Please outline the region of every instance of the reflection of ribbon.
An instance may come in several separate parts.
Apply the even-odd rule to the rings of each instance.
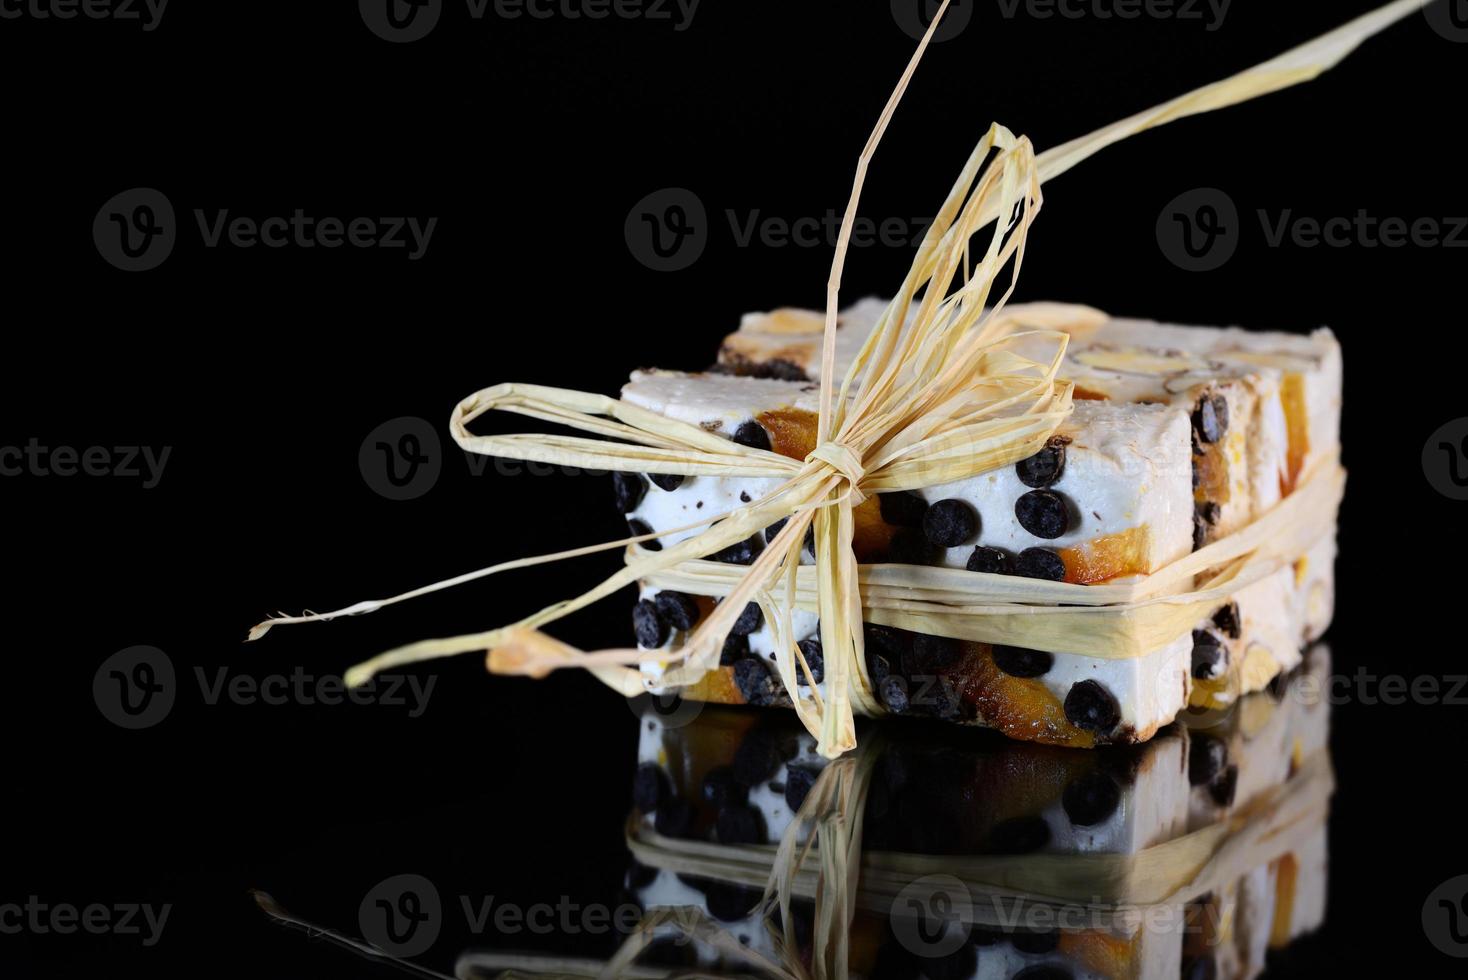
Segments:
[[[567,665],[593,669],[604,682],[629,695],[643,688],[634,663],[656,661],[670,666],[660,683],[689,686],[717,667],[724,640],[747,601],[773,601],[776,661],[798,714],[829,758],[855,746],[853,710],[879,711],[862,654],[860,571],[852,550],[855,504],[872,493],[949,483],[1004,466],[1035,453],[1070,411],[1071,385],[1057,377],[1066,336],[1049,330],[1030,334],[1049,349],[1036,361],[1006,346],[1017,336],[1002,314],[1023,259],[1027,231],[1041,203],[1040,185],[1115,142],[1186,116],[1208,112],[1312,79],[1338,62],[1372,35],[1424,5],[1427,0],[1398,0],[1275,59],[1035,156],[1028,140],[994,124],[975,148],[925,236],[910,272],[857,356],[838,393],[833,375],[839,286],[866,168],[944,11],[945,0],[899,82],[860,157],[828,284],[816,450],[801,463],[734,443],[697,428],[599,395],[508,383],[483,390],[460,403],[452,419],[455,440],[467,451],[570,465],[656,474],[778,476],[784,481],[774,492],[722,518],[678,545],[639,557],[590,592],[552,605],[505,629],[421,643],[390,652],[348,673],[348,682],[361,683],[380,668],[487,648],[492,672],[538,676]],[[721,602],[677,651],[605,650],[588,654],[548,638],[538,629],[644,577],[717,552],[783,519],[790,519]],[[825,682],[803,695],[792,681],[808,669],[790,627],[805,533],[815,526],[815,590],[826,669]],[[502,571],[641,542],[650,536],[499,565],[381,602],[360,603],[331,613],[276,618],[256,627],[254,637],[274,625],[366,612],[408,597]],[[598,439],[542,435],[474,436],[467,425],[489,410],[509,411],[578,428]],[[970,254],[971,239],[992,221],[995,225],[981,254]],[[1012,262],[1011,283],[994,297],[996,277]]]

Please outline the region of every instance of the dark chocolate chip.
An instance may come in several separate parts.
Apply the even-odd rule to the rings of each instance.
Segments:
[[[869,680],[874,689],[879,689],[882,682],[891,674],[890,663],[886,658],[867,649],[865,653]]]
[[[731,564],[746,565],[752,564],[760,549],[759,535],[754,535],[749,538],[742,540],[708,556],[708,560]]]
[[[640,519],[633,518],[627,520],[629,535],[633,537],[640,537],[653,533],[652,528]],[[640,546],[649,551],[659,551],[663,548],[657,537],[641,542]]]
[[[731,766],[719,766],[712,769],[706,774],[701,787],[703,799],[716,808],[746,803],[748,798],[748,788],[736,780]]]
[[[670,590],[666,590],[657,594],[654,601],[658,613],[663,620],[674,628],[686,631],[692,629],[699,619],[699,608],[693,597],[685,593]]]
[[[752,499],[747,492],[741,490],[739,497],[740,501],[744,503],[750,503]]]
[[[813,679],[818,684],[824,680],[823,653],[821,642],[818,637],[812,637],[800,641],[797,645],[805,659]],[[796,664],[798,682],[804,684],[806,679],[804,673]]]
[[[733,441],[744,446],[767,451],[771,449],[771,443],[769,435],[765,428],[757,422],[751,420],[743,423],[737,428],[733,436]]]
[[[653,940],[638,958],[638,963],[658,967],[673,968],[673,972],[682,974],[683,970],[677,968],[696,967],[698,960],[698,951],[694,944],[679,936],[662,936]]]
[[[1013,574],[1013,563],[1009,555],[1001,549],[982,546],[978,546],[967,560],[966,567],[968,571],[994,574]]]
[[[1027,854],[1035,852],[1046,846],[1052,837],[1049,826],[1042,817],[1036,815],[1016,817],[1002,821],[991,830],[987,847],[991,853],[1011,855]]]
[[[1233,805],[1237,789],[1238,769],[1237,765],[1229,765],[1209,787],[1210,794],[1216,803],[1221,807],[1229,807]]]
[[[1067,440],[1062,437],[1052,437],[1040,452],[1016,464],[1016,473],[1021,482],[1026,486],[1037,489],[1049,488],[1062,477],[1065,463],[1065,447]]]
[[[1196,511],[1193,517],[1193,550],[1196,551],[1201,549],[1206,544],[1209,526]]]
[[[924,634],[915,634],[912,639],[911,648],[903,661],[908,673],[913,676],[932,677],[953,666],[962,656],[962,645],[953,638]]]
[[[1225,435],[1229,425],[1229,411],[1227,402],[1221,394],[1201,399],[1192,417],[1193,429],[1204,444],[1214,444]]]
[[[1238,639],[1241,634],[1241,624],[1239,607],[1237,602],[1232,600],[1215,612],[1212,619],[1213,623],[1229,638]]]
[[[732,764],[735,778],[743,785],[753,788],[773,779],[782,764],[779,744],[767,733],[757,728],[750,731],[736,751]],[[758,659],[747,661],[765,669],[765,665]]]
[[[924,516],[922,524],[925,535],[933,545],[944,548],[960,546],[972,540],[978,532],[979,524],[978,514],[967,502],[956,499],[945,499],[931,505]]]
[[[659,870],[632,859],[625,877],[626,887],[632,890],[639,890],[651,884],[658,876]]]
[[[878,494],[878,501],[881,519],[890,526],[918,528],[923,525],[924,517],[929,508],[927,501],[919,495],[911,491],[896,491]]]
[[[1024,648],[996,645],[993,649],[992,654],[995,665],[1006,674],[1020,678],[1034,678],[1043,676],[1053,667],[1054,657],[1048,652]]]
[[[726,638],[721,653],[720,666],[730,666],[751,655],[748,636],[731,633]]]
[[[798,812],[810,791],[814,786],[819,774],[818,770],[805,766],[792,766],[787,768],[785,794],[785,800],[792,813]]]
[[[763,616],[759,606],[756,602],[751,602],[746,605],[731,628],[731,634],[744,636],[752,634],[761,628],[763,621]]]
[[[922,965],[922,971],[929,980],[971,980],[977,969],[977,949],[966,943],[947,955],[926,958]]]
[[[716,820],[716,834],[719,842],[728,845],[764,843],[766,838],[764,823],[759,812],[746,804],[727,806],[719,811]]]
[[[1014,573],[1020,576],[1053,581],[1063,581],[1066,574],[1065,565],[1059,554],[1050,549],[1035,547],[1025,549],[1016,556],[1014,563]]]
[[[694,822],[694,810],[688,802],[681,799],[673,798],[664,800],[657,808],[654,823],[656,831],[666,837],[687,838],[692,830]]]
[[[1191,655],[1191,671],[1194,678],[1200,680],[1210,680],[1222,675],[1227,663],[1227,654],[1221,638],[1210,630],[1199,629],[1193,631],[1193,645]]]
[[[1060,936],[1058,930],[1036,929],[1018,929],[1010,937],[1013,946],[1021,952],[1036,955],[1044,955],[1054,951],[1058,947]],[[1029,972],[1021,971],[1016,978]],[[1033,969],[1047,969],[1050,967],[1030,968]],[[1026,980],[1031,980],[1031,976],[1026,976]]]
[[[1118,809],[1121,797],[1120,789],[1115,780],[1105,770],[1094,770],[1076,777],[1067,784],[1062,794],[1062,805],[1072,824],[1076,826],[1093,826],[1106,820]]]
[[[1073,980],[1074,974],[1064,966],[1052,964],[1040,964],[1029,966],[1015,974],[1011,980]]]
[[[651,649],[661,648],[669,638],[668,625],[663,621],[653,601],[644,599],[639,601],[633,608],[633,622],[635,634],[640,647]]]
[[[625,515],[636,508],[645,494],[646,486],[641,475],[635,473],[621,472],[612,473],[615,500],[619,513]]]
[[[648,474],[648,477],[654,485],[665,491],[673,491],[683,484],[686,476],[678,474]]]
[[[894,564],[927,565],[932,564],[936,556],[935,550],[921,529],[903,527],[896,530],[892,535],[887,556],[887,561]]]
[[[899,714],[905,713],[910,707],[906,681],[898,675],[888,675],[879,683],[878,692],[881,701],[889,711]]]
[[[1217,524],[1221,516],[1221,507],[1215,502],[1211,501],[1195,502],[1195,515],[1202,520],[1205,525],[1211,527]]]
[[[1211,954],[1197,957],[1190,957],[1184,960],[1182,966],[1180,974],[1181,980],[1217,980],[1217,965]]]
[[[767,666],[757,658],[750,657],[739,661],[734,665],[734,680],[746,703],[757,706],[767,706],[775,701],[777,694],[775,684]]]
[[[1227,743],[1217,737],[1194,731],[1191,735],[1191,742],[1189,752],[1189,782],[1193,787],[1213,782],[1223,770],[1227,763],[1228,755]]]
[[[760,902],[763,896],[761,891],[738,885],[716,882],[709,885],[705,892],[706,906],[709,913],[715,919],[725,922],[735,922],[747,918]]]
[[[975,924],[970,931],[970,942],[977,946],[983,947],[995,945],[1004,940],[1003,932]]]
[[[1015,503],[1015,512],[1017,520],[1026,531],[1039,538],[1052,539],[1060,537],[1065,534],[1069,526],[1069,512],[1065,501],[1060,495],[1048,490],[1032,490],[1021,496]]]
[[[1115,698],[1105,687],[1095,680],[1083,680],[1073,685],[1067,694],[1063,705],[1066,717],[1073,724],[1082,729],[1104,735],[1112,731],[1120,721],[1120,707]]]
[[[659,766],[653,763],[644,763],[639,766],[634,775],[633,795],[634,805],[643,813],[651,813],[656,810],[661,802],[671,794],[671,787],[667,776]]]
[[[790,518],[782,518],[764,530],[764,536],[766,543],[771,543]],[[805,535],[804,550],[814,556],[815,552],[815,541],[814,522],[811,523]]]

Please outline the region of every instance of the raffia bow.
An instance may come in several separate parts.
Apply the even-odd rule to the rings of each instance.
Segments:
[[[327,613],[270,619],[251,630],[252,640],[277,624],[357,614],[500,572],[618,548],[703,527],[701,531],[658,552],[640,552],[599,586],[501,629],[414,644],[379,656],[347,673],[348,684],[361,684],[379,670],[436,657],[488,649],[488,668],[497,673],[539,676],[562,667],[584,667],[625,695],[641,693],[652,682],[631,664],[657,663],[667,668],[658,686],[687,687],[717,667],[724,640],[748,601],[758,602],[774,630],[776,665],[799,715],[829,758],[855,746],[853,704],[872,714],[882,713],[866,675],[858,565],[852,550],[854,507],[870,494],[953,482],[1008,465],[1037,452],[1071,410],[1071,385],[1058,377],[1067,335],[1059,331],[1021,330],[1004,313],[1020,269],[1029,227],[1041,204],[1040,184],[1115,142],[1174,120],[1224,107],[1312,79],[1337,63],[1373,34],[1425,5],[1426,0],[1398,0],[1273,60],[1035,156],[1028,140],[994,124],[973,150],[919,248],[913,266],[838,388],[833,374],[839,287],[858,202],[869,162],[945,10],[945,1],[898,83],[861,155],[828,282],[816,448],[802,462],[737,444],[699,428],[605,396],[530,385],[504,384],[483,390],[461,402],[450,421],[455,441],[469,452],[592,468],[662,474],[780,478],[775,490],[728,515],[648,535],[497,565],[400,595]],[[545,626],[652,574],[718,552],[783,520],[787,522],[734,587],[677,651],[617,648],[585,653],[539,632]],[[796,679],[812,680],[791,627],[803,539],[811,526],[815,529],[817,606],[825,661],[825,681],[799,696]],[[508,411],[590,432],[595,438],[533,434],[476,437],[467,426],[490,410]],[[992,222],[982,255],[973,256],[970,240]],[[995,298],[996,281],[1010,267],[1009,285]]]

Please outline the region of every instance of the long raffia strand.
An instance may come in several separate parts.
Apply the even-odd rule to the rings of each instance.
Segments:
[[[1035,156],[1026,140],[995,124],[974,149],[928,232],[906,279],[836,391],[830,368],[834,354],[834,317],[845,254],[867,166],[947,4],[943,5],[905,71],[862,153],[828,284],[817,449],[802,463],[759,452],[606,397],[524,385],[497,385],[462,402],[452,421],[456,441],[468,451],[624,471],[783,477],[780,488],[664,552],[640,557],[584,595],[557,603],[500,630],[429,642],[391,652],[348,673],[350,682],[361,682],[379,668],[487,647],[491,671],[537,675],[568,662],[590,667],[619,691],[631,689],[630,664],[656,662],[671,665],[662,682],[675,687],[693,683],[716,666],[723,639],[747,601],[778,594],[787,615],[797,589],[769,592],[769,584],[792,578],[807,525],[816,526],[818,606],[827,661],[826,690],[796,708],[828,757],[854,746],[853,706],[872,699],[861,651],[860,570],[851,549],[853,507],[872,492],[944,483],[1007,465],[1033,453],[1069,413],[1071,389],[1057,374],[1066,337],[1049,334],[1053,357],[1031,361],[1006,348],[1004,308],[1017,278],[1030,225],[1041,204],[1040,184],[1115,142],[1176,119],[1225,107],[1311,79],[1335,65],[1367,38],[1425,5],[1426,0],[1398,0],[1275,59]],[[539,628],[646,576],[713,553],[785,517],[793,517],[680,651],[605,650],[591,655],[539,638]],[[583,429],[600,439],[536,435],[482,437],[469,434],[467,423],[493,408]],[[777,632],[777,661],[787,685],[806,665],[787,630]],[[277,618],[257,626],[252,637],[277,623],[310,621],[378,609],[390,599],[325,614]],[[992,221],[994,228],[972,269],[971,238]],[[1009,285],[991,302],[996,278],[1010,266]],[[494,573],[487,570],[458,577],[459,582]]]

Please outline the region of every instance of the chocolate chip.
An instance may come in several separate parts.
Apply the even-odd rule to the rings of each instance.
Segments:
[[[925,958],[922,967],[922,973],[930,980],[971,980],[977,969],[977,950],[969,944],[965,944],[945,955]]]
[[[882,520],[890,526],[918,528],[923,525],[924,517],[929,508],[927,501],[919,495],[911,491],[895,491],[878,494],[878,503]]]
[[[1209,526],[1196,511],[1193,517],[1193,550],[1196,551],[1201,549],[1206,544]]]
[[[1053,667],[1054,656],[1048,652],[1024,648],[996,645],[992,651],[993,660],[996,666],[1007,675],[1019,678],[1036,678],[1044,675]]]
[[[906,712],[910,706],[906,683],[904,679],[895,675],[889,675],[880,682],[878,689],[879,698],[889,711],[898,714]]]
[[[1051,838],[1050,828],[1043,818],[1037,815],[1016,817],[1002,821],[990,831],[988,846],[990,853],[1012,855],[1027,854],[1035,852],[1046,846]]]
[[[971,540],[978,533],[979,519],[973,507],[964,501],[956,499],[946,499],[930,505],[923,519],[922,524],[925,535],[933,545],[944,548],[960,546]]]
[[[733,436],[733,441],[744,446],[767,451],[771,449],[771,443],[769,435],[763,426],[754,421],[746,421],[737,428]]]
[[[726,638],[721,652],[720,661],[720,666],[730,666],[751,655],[748,636],[731,633]]]
[[[793,813],[799,811],[810,791],[814,786],[819,774],[818,770],[803,766],[792,766],[787,769],[786,779],[785,798],[787,805]]]
[[[1069,526],[1069,513],[1064,499],[1054,492],[1047,490],[1032,490],[1020,497],[1015,504],[1016,517],[1021,526],[1032,535],[1045,539],[1055,539],[1065,534]]]
[[[1018,929],[1011,936],[1011,942],[1017,951],[1035,955],[1044,955],[1054,951],[1058,947],[1060,936],[1058,930],[1034,929]],[[1025,976],[1025,980],[1031,980],[1044,974],[1030,974],[1028,970],[1016,974],[1016,980],[1021,976]],[[1060,969],[1052,967],[1043,966],[1029,969]]]
[[[737,781],[730,766],[719,766],[710,770],[704,778],[701,788],[703,799],[716,808],[748,802],[748,789]]]
[[[640,519],[632,518],[627,520],[629,536],[640,537],[653,533],[652,527]],[[660,551],[662,546],[659,540],[654,538],[641,542],[641,547],[649,551]]]
[[[719,811],[716,820],[716,834],[719,842],[728,845],[764,843],[766,837],[764,824],[759,812],[746,804],[727,806]]]
[[[651,884],[657,877],[659,873],[657,869],[633,860],[630,864],[625,879],[625,884],[628,889],[635,890],[640,890]]]
[[[1013,567],[1012,560],[1008,554],[1001,549],[989,547],[978,546],[967,560],[966,569],[972,572],[980,572],[992,574],[1013,574]]]
[[[1212,618],[1213,623],[1229,638],[1238,639],[1241,634],[1241,623],[1239,607],[1237,602],[1232,600],[1215,612]]]
[[[1116,811],[1120,803],[1121,793],[1116,781],[1104,770],[1094,770],[1069,781],[1062,794],[1062,805],[1072,824],[1076,826],[1093,826],[1106,820]]]
[[[920,529],[903,527],[896,530],[892,536],[887,555],[887,562],[896,564],[927,565],[934,563],[936,555],[933,547],[924,533]]]
[[[998,930],[975,925],[970,932],[970,942],[977,946],[982,947],[996,945],[1004,939],[1003,933]]]
[[[1068,441],[1062,437],[1052,437],[1038,453],[1016,464],[1016,473],[1021,482],[1026,486],[1037,489],[1049,488],[1061,478],[1065,463],[1065,446]]]
[[[1201,441],[1206,444],[1215,443],[1225,435],[1229,425],[1229,411],[1226,399],[1221,394],[1201,399],[1192,417],[1193,428]]]
[[[953,666],[960,658],[962,654],[961,643],[953,638],[926,634],[917,634],[913,636],[910,650],[904,660],[908,673],[914,676],[931,677]]]
[[[800,641],[797,645],[808,666],[814,681],[818,684],[822,682],[824,677],[822,644],[818,637],[812,637]],[[797,664],[797,678],[800,683],[805,683],[805,676]]]
[[[1221,507],[1215,502],[1209,501],[1195,502],[1195,514],[1207,525],[1211,527],[1217,524],[1221,516]]]
[[[1050,549],[1034,547],[1025,549],[1018,554],[1014,561],[1014,573],[1020,576],[1053,581],[1064,581],[1066,573],[1065,565],[1059,554]]]
[[[694,812],[692,807],[687,801],[674,798],[664,800],[657,808],[654,823],[656,831],[665,837],[680,838],[688,837],[694,825]]]
[[[692,629],[699,619],[699,608],[693,597],[687,594],[670,590],[666,590],[659,593],[654,599],[657,612],[664,621],[676,629],[687,631]]]
[[[734,680],[746,703],[757,706],[767,706],[774,702],[778,693],[767,666],[757,658],[740,659],[734,666]]]
[[[744,503],[750,503],[752,499],[747,492],[741,490],[739,497],[740,501]]]
[[[790,518],[782,518],[764,530],[764,536],[766,543],[771,543]],[[814,522],[811,523],[806,532],[803,550],[814,556],[815,552],[815,539]]]
[[[1211,680],[1221,675],[1226,667],[1227,655],[1221,637],[1207,629],[1199,629],[1192,632],[1193,644],[1191,655],[1191,675],[1198,680]]]
[[[646,489],[646,485],[639,474],[624,472],[614,472],[612,476],[614,493],[618,513],[627,514],[636,508],[644,496]]]
[[[669,626],[661,619],[654,601],[644,599],[637,602],[633,611],[633,622],[636,638],[640,647],[654,649],[662,647],[669,638]]]
[[[1070,970],[1062,966],[1049,964],[1040,964],[1025,968],[1014,975],[1010,980],[1073,980],[1073,975]]]
[[[760,549],[759,537],[755,535],[731,545],[708,556],[708,560],[731,564],[746,565],[752,564]]]
[[[1191,735],[1188,766],[1189,782],[1191,786],[1205,785],[1217,778],[1227,764],[1228,754],[1227,744],[1217,737],[1194,731]]]
[[[1229,807],[1233,805],[1237,789],[1238,769],[1237,765],[1230,765],[1209,787],[1209,791],[1215,802],[1221,807]]]
[[[633,790],[633,798],[636,808],[645,813],[651,813],[656,810],[661,802],[671,795],[671,787],[667,776],[659,766],[653,763],[643,763],[637,769],[634,775]]]
[[[686,476],[678,474],[647,474],[652,483],[665,491],[673,491],[683,484]]]
[[[763,623],[763,616],[759,606],[756,602],[750,602],[744,608],[731,628],[731,633],[735,635],[746,636],[758,631]]]
[[[736,751],[732,763],[734,776],[741,784],[751,788],[764,784],[776,775],[782,763],[779,747],[769,733],[756,728],[748,733]],[[765,666],[759,659],[749,661],[765,670]]]
[[[1073,685],[1067,694],[1063,705],[1066,717],[1073,724],[1082,729],[1104,735],[1113,730],[1119,722],[1121,716],[1120,707],[1115,698],[1105,687],[1095,680],[1083,680]]]
[[[761,891],[743,886],[718,882],[710,884],[705,893],[707,911],[715,919],[725,922],[735,922],[747,918],[760,902],[763,896]]]

